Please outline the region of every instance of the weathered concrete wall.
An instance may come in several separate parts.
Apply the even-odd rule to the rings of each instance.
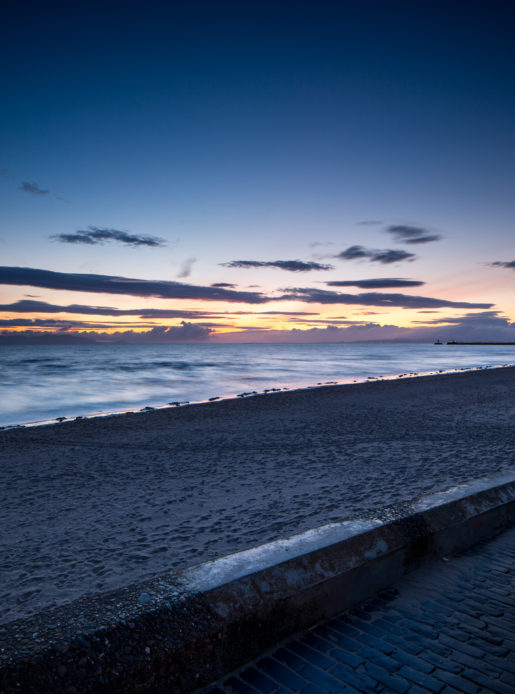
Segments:
[[[373,595],[425,560],[462,550],[515,520],[515,473],[498,478],[477,482],[423,498],[411,504],[385,510],[380,517],[325,526],[288,539],[261,546],[115,592],[85,599],[0,627],[0,692],[62,693],[184,692],[212,681],[285,636],[335,614]]]

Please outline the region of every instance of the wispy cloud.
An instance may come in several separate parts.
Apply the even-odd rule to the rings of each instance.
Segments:
[[[49,238],[51,238],[64,243],[93,245],[102,244],[106,242],[113,241],[132,246],[141,246],[158,247],[165,246],[166,242],[161,238],[148,235],[139,235],[120,230],[93,226],[89,226],[87,230],[78,230],[73,233],[63,233],[54,235]]]
[[[489,264],[492,266],[503,267],[503,268],[515,270],[515,260],[511,261],[496,261]]]
[[[19,189],[24,192],[35,195],[45,195],[49,194],[50,190],[40,188],[38,184],[34,182],[24,181],[20,184]]]
[[[441,239],[441,235],[429,232],[427,229],[420,227],[404,225],[391,225],[386,228],[385,231],[393,236],[396,241],[408,244],[422,244],[437,241]]]
[[[375,278],[373,279],[338,281],[329,281],[325,283],[328,286],[338,287],[351,286],[355,286],[361,288],[377,288],[400,287],[420,286],[425,284],[425,282],[400,278]]]
[[[170,281],[148,280],[102,275],[56,272],[40,269],[13,267],[0,267],[0,284],[41,287],[50,289],[139,296],[150,296],[162,298],[185,299],[194,299],[208,301],[223,301],[237,303],[259,304],[269,301],[267,297],[257,292],[246,292],[227,289],[193,285]]]
[[[331,241],[325,241],[327,242],[319,241],[314,241],[316,242],[311,242],[308,247],[315,248],[320,247],[331,246],[335,245],[335,243]]]
[[[225,263],[221,263],[222,266],[230,268],[241,268],[245,269],[271,267],[292,272],[305,272],[317,270],[333,270],[334,266],[327,264],[322,264],[314,261],[286,260],[267,261],[245,260],[236,260]]]
[[[193,264],[198,260],[194,257],[190,257],[184,261],[181,265],[181,269],[177,276],[179,278],[186,278],[190,276],[192,270]]]
[[[372,292],[356,294],[346,294],[313,288],[288,288],[287,293],[280,296],[279,300],[295,300],[309,303],[330,304],[343,304],[390,307],[398,307],[414,309],[425,308],[465,308],[490,309],[494,304],[462,302],[455,302],[429,297],[407,295],[398,293],[386,293]]]
[[[415,254],[405,251],[392,249],[380,250],[368,249],[360,245],[352,245],[334,257],[344,260],[352,260],[367,259],[371,262],[376,262],[382,264],[389,264],[406,260],[414,260]]]
[[[380,220],[365,220],[355,223],[358,225],[370,226],[374,225],[378,225],[382,224],[382,221]]]

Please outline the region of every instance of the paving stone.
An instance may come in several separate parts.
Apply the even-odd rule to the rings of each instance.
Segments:
[[[331,632],[335,634],[335,638],[331,640],[331,647],[334,647],[334,645],[338,645],[339,647],[344,648],[350,651],[357,651],[361,646],[360,642],[346,636],[345,636],[339,632],[335,632],[331,629],[327,628],[327,632]],[[315,634],[329,641],[329,637],[322,636],[318,633]]]
[[[366,662],[368,661],[373,662],[389,672],[393,672],[399,669],[400,667],[399,663],[392,658],[378,651],[367,646],[363,646],[358,653],[359,656],[363,657]]]
[[[352,638],[356,638],[361,632],[358,630],[345,620],[345,618],[334,619],[327,623],[328,626],[344,635]]]
[[[269,657],[266,657],[261,660],[256,662],[256,666],[261,670],[266,672],[270,676],[282,685],[294,692],[298,691],[306,685],[306,680],[298,675],[292,670],[286,667],[276,660]]]
[[[504,672],[501,676],[501,681],[505,684],[510,685],[512,688],[514,692],[515,690],[515,677],[512,673],[508,672]]]
[[[479,690],[479,686],[453,673],[438,669],[433,672],[434,677],[450,685],[456,690],[460,692],[464,692],[467,694],[476,694]]]
[[[462,674],[462,677],[471,681],[479,685],[484,688],[494,691],[498,694],[513,694],[513,688],[498,679],[494,681],[486,675],[478,671],[470,669],[465,669]]]
[[[330,654],[334,660],[339,662],[350,666],[356,668],[364,662],[364,658],[360,655],[337,648],[335,648]]]
[[[441,669],[456,674],[460,673],[464,669],[464,665],[448,658],[445,658],[429,650],[424,650],[420,658]]]
[[[293,670],[300,672],[300,668],[307,662],[305,660],[296,654],[286,648],[281,647],[274,652],[273,655],[274,658],[283,663]],[[328,661],[332,664],[334,661]]]
[[[390,691],[400,694],[404,694],[409,688],[409,684],[405,679],[401,679],[400,677],[385,670],[372,662],[367,662],[365,665],[365,669],[369,676],[385,685]]]
[[[488,655],[494,655],[498,657],[502,658],[506,656],[510,653],[510,649],[502,646],[495,645],[490,642],[487,643],[482,639],[473,638],[469,640],[468,644],[481,650],[488,650]]]
[[[410,667],[421,672],[428,674],[433,670],[435,666],[431,664],[426,661],[421,657],[416,657],[406,653],[398,649],[393,653],[391,657],[401,665],[405,665]]]
[[[380,629],[382,638],[388,634],[394,634],[398,636],[403,636],[407,630],[388,620],[387,616],[381,618],[376,620],[373,624]]]
[[[390,643],[413,655],[418,655],[422,650],[422,645],[417,643],[413,643],[409,636],[409,635],[404,638],[398,636],[393,634],[386,634],[383,638]]]
[[[437,694],[443,689],[443,684],[426,673],[423,673],[408,666],[404,666],[399,670],[398,675],[403,677],[410,682],[417,684],[426,689]]]
[[[336,694],[342,690],[342,682],[331,674],[323,670],[311,666],[311,667],[305,669],[304,673],[307,679],[314,684],[330,694]]]
[[[406,628],[409,632],[418,634],[427,639],[437,640],[438,636],[438,632],[433,629],[428,628],[422,624],[411,619],[404,619],[400,624]]]
[[[334,645],[326,640],[321,638],[311,632],[311,631],[306,633],[302,638],[301,636],[300,642],[311,648],[315,649],[323,653],[326,653],[332,649]]]
[[[484,652],[475,646],[471,646],[456,639],[449,635],[445,634],[440,634],[439,638],[439,642],[445,646],[449,646],[452,650],[456,650],[460,652],[464,653],[472,657],[480,659],[484,656]]]
[[[391,654],[394,651],[394,647],[387,643],[369,634],[363,634],[357,639],[361,642],[387,655]]]
[[[332,675],[346,685],[351,686],[362,692],[370,692],[381,691],[385,688],[378,680],[371,677],[365,672],[361,671],[355,671],[348,667],[342,664],[338,664],[331,671]]]
[[[467,667],[476,668],[480,665],[478,665],[479,662],[481,667],[485,667],[485,660],[479,660],[466,654],[459,651],[455,651],[452,655],[452,659],[453,661],[462,665],[464,670]]]
[[[240,678],[256,689],[264,694],[271,694],[277,690],[278,685],[266,675],[259,671],[254,667],[250,667],[239,674]]]
[[[288,648],[302,658],[307,661],[322,669],[326,669],[331,666],[332,663],[328,657],[320,652],[313,649],[308,646],[303,642],[299,641],[300,642],[294,642],[287,644]],[[333,647],[332,645],[330,651]]]

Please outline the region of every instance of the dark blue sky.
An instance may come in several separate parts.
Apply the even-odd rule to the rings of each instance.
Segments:
[[[197,285],[223,281],[240,285],[255,283],[270,291],[289,285],[270,270],[259,275],[221,268],[234,259],[268,261],[297,258],[328,263],[327,257],[353,245],[387,249],[392,245],[383,228],[395,224],[419,226],[441,236],[443,241],[428,245],[408,269],[397,267],[394,274],[434,283],[432,293],[453,300],[491,302],[515,318],[515,307],[508,288],[514,273],[486,263],[513,261],[515,153],[515,6],[498,2],[383,2],[352,3],[248,2],[12,3],[5,13],[0,44],[3,107],[0,113],[0,201],[3,210],[0,233],[5,265],[163,280],[179,277],[185,262]],[[92,226],[161,237],[169,245],[167,253],[105,245],[102,249],[55,242],[55,237]],[[317,276],[316,281],[359,279],[373,276],[363,265],[344,265],[332,277]],[[356,224],[368,220],[380,221],[383,227]]]

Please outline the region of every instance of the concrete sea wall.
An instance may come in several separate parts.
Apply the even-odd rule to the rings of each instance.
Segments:
[[[206,684],[238,666],[278,640],[367,599],[425,561],[460,552],[515,520],[515,472],[498,477],[477,481],[419,499],[410,504],[389,508],[372,518],[333,524],[219,559],[114,592],[90,597],[0,627],[0,692],[67,693],[186,692]]]

